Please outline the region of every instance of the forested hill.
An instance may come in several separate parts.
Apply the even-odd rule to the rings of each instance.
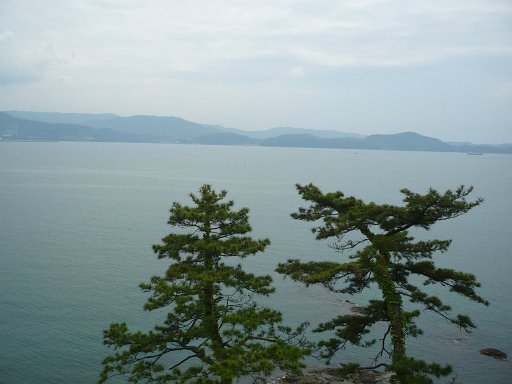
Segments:
[[[316,131],[297,128],[275,128],[263,131],[244,131],[215,125],[199,124],[176,117],[146,116],[142,115],[125,117],[112,114],[44,113],[36,112],[9,111],[0,113],[0,141],[80,141],[172,143],[222,145],[252,145],[276,147],[295,147],[318,148],[393,150],[482,153],[497,153],[512,154],[512,144],[491,145],[487,144],[457,143],[449,143],[412,132],[363,136],[351,133],[325,130]]]

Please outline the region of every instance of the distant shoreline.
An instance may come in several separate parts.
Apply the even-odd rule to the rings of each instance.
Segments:
[[[341,149],[356,150],[381,150],[404,151],[480,153],[512,154],[512,143],[504,144],[475,144],[467,142],[447,142],[411,131],[389,134],[376,134],[365,136],[333,130],[318,130],[287,127],[278,127],[260,131],[246,131],[214,125],[201,124],[170,116],[151,116],[141,115],[124,117],[111,114],[102,115],[86,114],[66,114],[11,111],[0,113],[0,141],[34,142],[38,141],[55,142],[59,141],[84,142],[101,142],[186,144],[243,146]]]
[[[213,146],[242,147],[276,148],[292,148],[315,149],[340,150],[351,151],[381,151],[404,152],[450,153],[456,153],[468,156],[472,156],[490,154],[497,155],[511,155],[512,151],[508,152],[499,151],[472,153],[461,150],[457,151],[453,150],[432,150],[410,149],[384,148],[354,148],[332,147],[327,147],[276,145],[241,144],[218,144],[198,143],[192,142],[188,143],[178,142],[150,141],[111,141],[89,140],[52,140],[48,139],[44,140],[28,139],[10,139],[0,138],[0,144],[3,143],[89,143],[124,144],[145,144],[168,145],[190,145]]]

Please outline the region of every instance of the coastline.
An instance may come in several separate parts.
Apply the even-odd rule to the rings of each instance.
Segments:
[[[329,367],[325,367],[323,368],[312,368],[306,369],[302,375],[288,374],[281,376],[270,381],[269,384],[378,384],[389,384],[392,374],[388,372],[384,372],[371,369],[362,370],[356,373],[342,373],[339,368]]]

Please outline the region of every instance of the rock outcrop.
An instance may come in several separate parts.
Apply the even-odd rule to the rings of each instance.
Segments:
[[[390,383],[391,374],[368,369],[362,370],[356,373],[348,374],[340,374],[339,370],[335,368],[321,368],[319,369],[309,369],[302,375],[297,375],[289,374],[274,380],[270,383],[275,384],[378,384],[385,384]]]
[[[506,360],[507,358],[507,354],[504,352],[500,350],[493,348],[487,348],[480,350],[480,353],[487,356],[492,357],[499,360]]]

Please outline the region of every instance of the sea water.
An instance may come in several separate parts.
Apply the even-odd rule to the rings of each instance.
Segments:
[[[333,294],[320,287],[305,287],[274,273],[276,265],[290,258],[306,260],[341,260],[349,255],[337,253],[325,242],[314,241],[309,224],[291,219],[290,214],[303,204],[295,189],[295,183],[314,183],[326,191],[339,190],[367,201],[400,204],[404,187],[422,193],[433,187],[442,191],[462,184],[475,186],[473,197],[483,197],[485,202],[464,216],[437,224],[427,233],[416,233],[423,238],[452,238],[453,243],[448,252],[435,258],[437,264],[476,274],[483,287],[478,292],[492,303],[486,307],[440,289],[438,294],[458,312],[468,313],[479,327],[470,335],[432,314],[424,313],[420,322],[426,334],[407,341],[410,354],[427,360],[452,364],[460,383],[509,383],[512,368],[510,361],[498,361],[479,354],[479,349],[493,347],[512,354],[512,261],[512,155],[469,156],[461,153],[444,153],[146,144],[92,143],[4,143],[0,145],[0,383],[92,383],[97,380],[102,360],[110,351],[102,345],[102,332],[112,322],[126,321],[132,329],[146,329],[154,323],[155,315],[142,311],[146,297],[137,284],[165,271],[166,261],[156,259],[150,248],[171,230],[166,224],[172,202],[190,203],[188,193],[197,191],[202,184],[209,183],[216,189],[226,189],[238,208],[249,207],[254,237],[268,237],[273,242],[264,253],[241,261],[245,269],[255,273],[272,275],[278,292],[262,302],[282,311],[286,322],[293,325],[307,320],[314,325],[351,310],[346,300],[362,305],[379,291],[370,291],[361,297]],[[334,362],[353,361],[370,364],[377,351],[349,347],[338,354]],[[311,365],[322,363],[310,360]]]

